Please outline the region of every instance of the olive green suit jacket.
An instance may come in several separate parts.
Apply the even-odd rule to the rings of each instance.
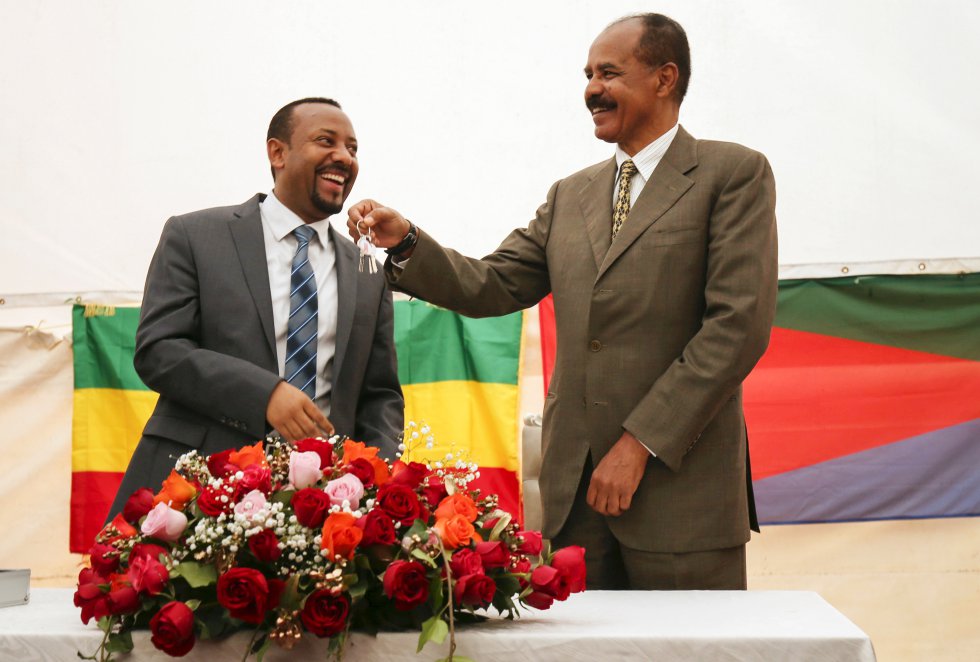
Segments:
[[[392,287],[469,316],[501,315],[533,305],[550,292],[554,295],[557,337],[556,363],[543,413],[543,460],[540,481],[544,512],[543,534],[556,536],[567,518],[586,461],[599,462],[626,429],[657,455],[649,461],[629,511],[607,521],[618,541],[631,548],[659,552],[682,552],[725,548],[746,543],[755,520],[740,385],[766,349],[776,302],[777,258],[774,179],[765,156],[737,144],[693,139],[682,127],[635,203],[618,237],[611,239],[612,203],[617,166],[612,158],[556,182],[527,228],[513,231],[491,255],[477,261],[442,247],[423,231],[411,259],[401,268],[385,267]]]

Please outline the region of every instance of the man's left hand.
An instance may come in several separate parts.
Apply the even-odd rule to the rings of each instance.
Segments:
[[[587,503],[595,510],[603,515],[618,516],[629,509],[634,494],[644,473],[647,461],[652,453],[629,432],[625,432],[598,464],[593,472],[587,494]]]

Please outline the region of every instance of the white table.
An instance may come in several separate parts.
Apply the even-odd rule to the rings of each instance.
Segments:
[[[871,641],[866,634],[814,592],[762,591],[756,592],[588,592],[574,595],[545,612],[526,610],[520,620],[493,619],[477,626],[466,626],[457,631],[457,653],[481,662],[539,660],[658,660],[760,661],[817,660],[824,662],[875,662]],[[0,609],[0,660],[58,661],[77,660],[76,651],[92,654],[103,634],[93,624],[82,626],[69,589],[34,589],[29,605]],[[448,642],[438,647],[431,643],[416,657],[417,633],[385,633],[376,638],[356,633],[344,658],[345,662],[394,661],[427,662],[446,655]],[[248,638],[242,632],[223,642],[199,642],[184,660],[240,661]],[[273,647],[264,660],[278,662],[326,659],[324,643],[308,637],[290,653]],[[134,633],[136,651],[121,662],[174,660],[151,647],[148,631]]]

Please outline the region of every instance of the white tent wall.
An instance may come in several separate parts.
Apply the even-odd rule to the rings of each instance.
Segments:
[[[450,2],[261,2],[257,0],[36,2],[0,1],[0,200],[0,454],[1,516],[0,567],[29,564],[38,583],[70,584],[79,559],[66,554],[71,388],[70,353],[67,343],[51,343],[70,332],[69,300],[129,302],[137,296],[163,223],[171,214],[237,202],[272,187],[264,150],[265,127],[274,111],[289,100],[314,94],[336,97],[350,114],[359,137],[361,170],[352,198],[373,197],[395,206],[446,243],[474,256],[491,251],[508,230],[529,220],[553,180],[612,154],[609,146],[595,140],[582,97],[587,46],[604,24],[624,14],[655,9],[682,22],[691,40],[694,72],[681,120],[695,136],[738,141],[766,153],[777,177],[781,264],[823,266],[785,268],[793,277],[836,275],[843,265],[878,263],[882,271],[932,272],[934,264],[977,271],[977,260],[949,261],[980,256],[979,194],[973,161],[980,150],[980,89],[971,82],[980,54],[980,2],[876,0],[814,2],[769,0],[629,2],[619,0],[473,3]],[[980,609],[980,518],[768,528],[749,546],[750,588],[816,590],[872,635],[880,660],[956,660],[980,657],[975,615]],[[541,410],[540,363],[523,383],[526,411]],[[43,492],[43,511],[23,491]],[[48,337],[22,329],[39,325],[53,334]],[[525,355],[538,356],[534,340]]]

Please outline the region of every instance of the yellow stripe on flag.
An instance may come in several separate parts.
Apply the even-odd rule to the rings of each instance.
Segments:
[[[96,388],[84,388],[74,390],[72,471],[124,472],[139,440],[144,426],[150,416],[158,398],[158,393],[148,391]]]
[[[519,428],[515,413],[518,409],[518,387],[512,384],[481,383],[469,381],[444,381],[428,383],[401,385],[406,400],[405,421],[429,425],[436,445],[432,450],[414,447],[410,459],[440,460],[448,453],[464,452],[463,460],[477,463],[481,467],[506,469],[512,471],[518,471],[517,440]]]

